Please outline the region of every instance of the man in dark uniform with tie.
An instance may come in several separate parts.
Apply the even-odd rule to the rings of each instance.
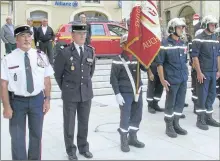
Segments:
[[[14,33],[16,39],[17,49],[13,50],[10,54],[4,57],[1,62],[1,93],[3,105],[4,110],[3,111],[4,118],[9,119],[9,128],[11,139],[12,160],[41,160],[41,144],[42,132],[43,120],[44,116],[50,108],[50,93],[51,85],[50,78],[54,73],[52,68],[48,60],[46,55],[42,52],[35,49],[31,48],[32,38],[32,33],[29,25],[23,25],[15,28]],[[29,143],[28,154],[26,151],[26,116],[28,116],[29,138]]]
[[[76,151],[76,147],[73,142],[74,137],[75,121],[75,116],[77,111],[78,126],[77,145],[80,154],[87,158],[92,158],[93,156],[89,149],[89,144],[87,140],[88,130],[88,124],[91,105],[91,99],[93,98],[92,81],[91,81],[95,68],[95,60],[94,49],[88,45],[84,45],[86,38],[86,33],[87,33],[85,24],[72,24],[72,37],[74,41],[73,43],[65,47],[61,46],[55,59],[54,67],[55,73],[55,78],[62,92],[63,107],[64,129],[64,136],[66,151],[70,160],[77,160]]]

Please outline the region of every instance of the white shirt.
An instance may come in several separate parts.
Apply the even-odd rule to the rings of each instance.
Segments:
[[[34,90],[31,94],[27,92],[26,75],[24,57],[25,59],[25,52],[18,48],[11,52],[13,53],[7,55],[2,59],[1,68],[1,79],[8,81],[8,90],[12,92],[16,95],[28,97],[29,96],[34,96],[38,94],[43,90],[45,89],[44,84],[44,78],[50,76],[54,74],[53,68],[51,66],[48,62],[47,56],[43,53],[39,53],[46,65],[44,68],[39,66],[38,64],[39,60],[41,60],[39,56],[38,55],[37,50],[31,48],[28,52],[28,56],[30,60],[30,62],[34,84]]]
[[[80,57],[80,46],[79,45],[74,42],[74,46],[75,46]],[[82,48],[83,53],[84,51],[84,45],[81,46]]]
[[[32,30],[32,35],[31,36],[33,41],[34,39],[34,32],[33,27],[34,26],[30,27],[31,32]]]
[[[43,27],[45,26],[42,26],[42,29],[45,36],[47,30],[47,26]]]

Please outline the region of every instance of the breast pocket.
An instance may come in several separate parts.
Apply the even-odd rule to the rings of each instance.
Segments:
[[[177,62],[178,58],[177,60],[178,54],[179,52],[175,49],[171,49],[167,51],[167,58],[169,62]]]
[[[19,85],[19,83],[21,83],[23,81],[22,78],[23,80],[22,76],[22,72],[21,68],[17,68],[11,69],[9,67],[9,77],[10,77],[9,81],[12,81],[15,85]]]

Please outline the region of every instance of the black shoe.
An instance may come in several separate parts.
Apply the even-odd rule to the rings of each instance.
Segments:
[[[71,160],[69,161],[74,160],[78,160],[77,156],[75,155],[68,155],[68,160]]]
[[[199,129],[204,130],[208,130],[209,128],[207,124],[206,123],[205,112],[198,112],[197,115],[197,120],[196,125]]]
[[[156,112],[156,111],[152,106],[148,106],[148,112],[152,114],[155,114]]]
[[[160,112],[164,112],[164,109],[160,108],[159,104],[158,106],[158,101],[154,100],[153,102],[153,106],[154,110]]]
[[[168,117],[164,117],[164,120],[166,124],[166,133],[169,137],[174,138],[178,137],[177,136],[177,134],[175,130],[174,131],[173,120],[175,118],[171,117],[172,118]]]
[[[188,107],[189,106],[186,102],[184,105],[184,107]]]
[[[180,118],[182,119],[186,118],[185,114],[181,114]]]
[[[214,127],[220,127],[220,123],[213,119],[212,114],[213,113],[207,114],[206,112],[206,124]]]
[[[84,156],[84,157],[90,159],[88,158],[93,158],[93,156],[91,152],[87,151],[88,152],[79,153]]]
[[[178,134],[183,135],[187,135],[187,131],[184,129],[180,127],[179,122],[180,116],[175,115],[174,118],[174,122],[173,123],[175,132]]]
[[[129,152],[130,150],[128,143],[128,132],[122,132],[120,128],[118,128],[118,131],[120,135],[121,147],[121,151],[125,152]]]
[[[137,139],[137,131],[139,130],[134,130],[130,129],[129,132],[129,137],[128,138],[129,142],[128,140],[129,145],[133,146],[137,148],[144,148],[145,146],[145,144],[141,142]]]

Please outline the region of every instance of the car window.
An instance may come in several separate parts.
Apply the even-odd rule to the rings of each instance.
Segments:
[[[102,36],[107,35],[105,33],[104,26],[101,24],[92,24],[91,27],[91,35],[94,36]]]
[[[108,26],[110,33],[111,36],[121,36],[127,33],[128,31],[125,29],[119,26],[113,25],[108,25]]]

